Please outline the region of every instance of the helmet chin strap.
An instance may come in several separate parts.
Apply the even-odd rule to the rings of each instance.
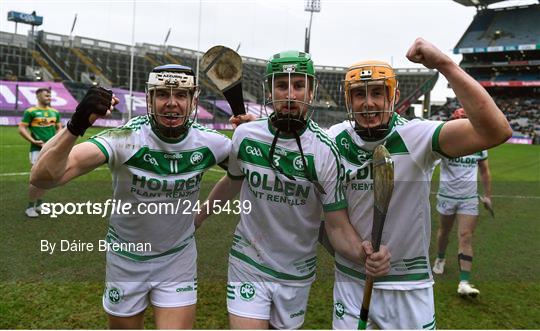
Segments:
[[[376,127],[370,128],[365,128],[361,126],[355,121],[355,125],[354,129],[355,131],[363,140],[368,141],[376,141],[384,138],[388,133],[390,128],[389,126],[389,122],[385,124],[382,124]]]
[[[176,139],[181,137],[188,130],[188,126],[184,125],[180,125],[175,127],[169,126],[164,126],[158,123],[157,127],[158,127],[159,132],[165,137],[171,139]]]
[[[296,117],[286,115],[282,115],[277,112],[273,112],[269,118],[273,126],[280,131],[292,134],[293,132],[297,132],[301,131],[305,128],[307,124],[307,120],[303,117],[299,118],[294,118]]]

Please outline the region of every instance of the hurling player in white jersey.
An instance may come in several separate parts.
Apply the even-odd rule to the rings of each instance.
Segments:
[[[407,121],[394,112],[394,107],[401,96],[393,68],[382,61],[365,61],[354,64],[347,71],[344,84],[346,104],[350,120],[333,126],[329,131],[340,151],[346,170],[346,193],[349,204],[348,209],[353,226],[362,238],[370,238],[373,213],[372,166],[370,162],[374,148],[381,143],[389,150],[395,167],[395,186],[388,210],[381,242],[386,245],[392,254],[390,271],[386,276],[375,278],[367,328],[394,329],[426,329],[435,328],[433,281],[429,264],[429,246],[431,230],[429,195],[433,162],[442,156],[456,157],[473,153],[498,145],[510,137],[511,130],[505,117],[484,89],[447,56],[434,46],[419,37],[408,51],[407,58],[413,62],[422,64],[428,68],[437,70],[446,77],[470,118],[445,123],[419,120]],[[334,308],[333,327],[337,329],[357,329],[365,275],[364,266],[350,262],[337,251],[334,293]]]
[[[460,280],[457,291],[462,296],[476,297],[480,292],[469,283],[472,266],[473,253],[472,244],[472,239],[479,213],[478,208],[477,175],[479,171],[484,190],[484,196],[480,198],[488,210],[492,211],[491,194],[491,177],[487,157],[487,151],[484,150],[471,155],[454,158],[441,158],[440,181],[437,197],[437,210],[440,215],[440,222],[437,234],[438,246],[438,255],[434,263],[433,272],[437,274],[443,274],[445,265],[445,254],[448,243],[448,237],[456,220],[458,224],[458,237],[459,241],[458,256],[458,261],[460,272]],[[467,118],[465,111],[461,108],[453,112],[451,119]]]
[[[310,286],[314,280],[317,260],[316,249],[321,212],[325,215],[327,232],[334,247],[345,257],[367,267],[369,274],[382,276],[388,271],[390,255],[385,246],[379,253],[373,254],[371,244],[367,241],[362,242],[350,224],[346,209],[347,205],[340,176],[340,157],[334,143],[310,118],[312,113],[311,104],[315,94],[317,84],[314,74],[314,66],[309,54],[296,51],[286,51],[274,55],[267,64],[266,71],[267,102],[275,110],[269,117],[243,124],[234,132],[227,176],[221,179],[209,196],[210,204],[231,199],[240,191],[240,200],[250,202],[252,206],[250,214],[241,214],[234,236],[229,258],[227,297],[230,325],[232,329],[256,329],[267,328],[292,329],[301,327],[305,317]],[[199,226],[208,215],[202,214],[195,219]]]
[[[152,304],[157,328],[193,328],[197,291],[196,248],[194,238],[194,215],[177,211],[176,206],[183,210],[197,201],[203,171],[217,164],[223,164],[228,157],[231,144],[229,138],[195,123],[199,90],[192,68],[171,64],[154,68],[149,75],[147,86],[147,115],[134,118],[122,127],[105,131],[80,144],[74,143],[96,119],[106,116],[118,101],[109,90],[93,87],[88,91],[65,129],[44,146],[41,157],[32,172],[31,180],[38,186],[48,188],[61,185],[106,163],[112,172],[113,197],[124,204],[131,203],[132,207],[127,214],[111,213],[106,241],[118,248],[107,251],[106,286],[102,302],[108,317],[110,328],[143,329],[144,310]],[[149,204],[169,205],[159,215],[144,213]],[[137,249],[143,244],[144,250]]]

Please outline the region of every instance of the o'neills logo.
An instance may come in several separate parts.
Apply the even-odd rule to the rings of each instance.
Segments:
[[[165,154],[162,156],[166,159],[170,159],[174,160],[176,159],[180,159],[184,156],[181,155],[181,153],[175,153],[173,154]]]

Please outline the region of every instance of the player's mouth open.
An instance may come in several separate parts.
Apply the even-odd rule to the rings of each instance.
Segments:
[[[365,118],[373,118],[378,114],[376,113],[364,113],[361,115]]]
[[[182,120],[182,118],[180,114],[175,112],[167,112],[162,115],[163,122],[166,122],[163,124],[172,125],[179,125]]]

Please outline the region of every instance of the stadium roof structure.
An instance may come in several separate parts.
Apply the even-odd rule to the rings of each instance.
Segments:
[[[486,7],[492,4],[504,1],[507,1],[505,0],[452,0],[462,5],[467,6],[482,7]]]

